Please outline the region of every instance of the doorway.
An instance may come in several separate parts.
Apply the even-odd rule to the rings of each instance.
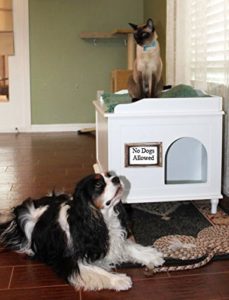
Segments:
[[[15,55],[8,57],[8,72],[9,78],[8,82],[9,86],[9,101],[0,102],[0,132],[9,132],[26,131],[30,130],[31,124],[30,99],[30,88],[29,55],[29,13],[28,0],[13,0],[13,16],[14,38]]]
[[[207,182],[207,152],[205,146],[201,142],[194,138],[188,137],[183,137],[173,142],[168,149],[166,153],[165,160],[165,184],[187,184],[202,183]]]

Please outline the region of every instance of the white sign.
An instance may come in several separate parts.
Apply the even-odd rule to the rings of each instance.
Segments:
[[[126,166],[157,166],[161,165],[161,143],[147,143],[143,144],[131,144],[125,145],[126,147]]]

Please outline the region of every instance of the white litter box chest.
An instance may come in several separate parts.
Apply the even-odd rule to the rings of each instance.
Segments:
[[[112,113],[106,113],[103,104],[99,101],[94,101],[96,112],[96,152],[97,168],[100,172],[113,171],[117,174],[122,176],[125,182],[126,192],[124,201],[128,203],[157,202],[207,199],[211,200],[212,208],[212,213],[216,213],[219,198],[222,198],[221,191],[221,169],[222,147],[222,98],[213,96],[212,97],[190,98],[176,98],[144,99],[134,103],[117,105]]]

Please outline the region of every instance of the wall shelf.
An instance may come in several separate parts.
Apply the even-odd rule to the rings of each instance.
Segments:
[[[133,30],[129,29],[115,29],[114,31],[110,32],[81,32],[80,34],[80,38],[83,39],[89,39],[93,40],[95,46],[96,44],[96,40],[99,39],[118,39],[123,38],[128,41],[127,42],[127,47],[128,65],[128,69],[131,70],[133,69],[133,64],[135,56],[135,43],[133,35]]]
[[[91,32],[85,31],[87,32],[81,32],[80,34],[80,38],[85,39],[114,39],[123,38],[126,36],[124,35],[132,34],[133,32],[132,30],[126,29],[117,29],[111,32]]]

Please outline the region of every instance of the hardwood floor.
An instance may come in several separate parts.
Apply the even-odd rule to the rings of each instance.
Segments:
[[[133,287],[130,291],[120,292],[107,291],[93,292],[76,291],[56,276],[50,268],[36,261],[31,260],[22,255],[0,249],[0,300],[24,299],[23,300],[47,299],[51,300],[62,299],[99,300],[121,299],[130,300],[152,299],[157,300],[179,300],[200,299],[205,300],[212,299],[229,299],[229,261],[219,261],[211,263],[202,268],[191,271],[157,274],[151,278],[144,277],[142,268],[123,269],[118,271],[126,272],[133,278]],[[93,172],[92,166],[95,162],[95,140],[93,135],[78,135],[74,133],[49,133],[47,134],[0,134],[0,209],[7,209],[22,201],[29,196],[39,197],[55,189],[61,191],[71,192],[76,182],[84,176]]]

